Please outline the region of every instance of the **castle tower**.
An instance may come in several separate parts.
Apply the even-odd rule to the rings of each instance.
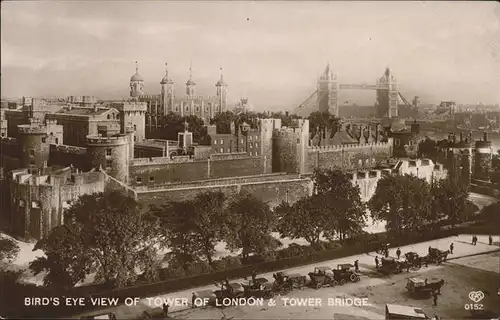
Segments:
[[[216,87],[217,100],[219,105],[218,110],[220,112],[225,112],[227,109],[227,85],[224,81],[223,76],[223,70],[224,69],[220,68],[221,75],[220,76],[220,80],[216,83],[215,87]]]
[[[448,138],[448,146],[446,164],[449,175],[452,180],[460,182],[466,185],[469,185],[471,181],[472,171],[472,157],[473,153],[472,148],[472,142],[470,137],[465,137],[461,132],[459,140],[454,134],[450,134]]]
[[[391,118],[398,117],[398,85],[396,80],[393,76],[389,68],[386,68],[383,76],[377,81],[376,92],[376,104],[377,116],[381,118]]]
[[[130,79],[130,97],[135,100],[138,100],[139,97],[144,94],[144,80],[140,74],[138,72],[138,64],[136,60],[136,72]]]
[[[338,103],[339,83],[336,76],[330,69],[329,63],[318,81],[317,96],[317,102],[319,107],[319,111],[324,112],[328,111],[332,114],[338,117]]]
[[[163,106],[163,110],[165,116],[168,113],[173,111],[174,89],[174,83],[169,77],[167,65],[167,63],[165,63],[166,68],[166,72],[164,77],[163,78],[160,83],[161,85],[161,99]]]
[[[17,125],[18,131],[18,135],[20,150],[20,154],[21,166],[25,168],[37,168],[39,169],[47,167],[50,152],[49,149],[49,144],[46,139],[47,133],[46,127],[36,118],[30,118],[30,124]]]
[[[492,153],[493,153],[491,141],[488,141],[487,133],[484,132],[483,140],[479,140],[475,142],[475,150],[474,157],[475,155],[474,164],[474,178],[480,180],[489,181],[492,164]]]
[[[131,101],[125,101],[123,102],[112,103],[110,107],[117,109],[120,113],[120,123],[121,133],[125,135],[125,128],[131,124],[135,132],[134,137],[135,141],[143,141],[145,138],[146,116],[147,108],[147,102]]]
[[[86,140],[88,160],[92,168],[100,168],[106,171],[106,173],[120,181],[126,183],[128,182],[129,172],[129,158],[130,154],[129,147],[129,136],[122,134],[118,135],[108,136],[87,136]]]
[[[134,159],[135,143],[135,133],[134,128],[132,123],[129,123],[125,128],[125,135],[127,135],[129,143],[129,160],[130,160]]]
[[[196,84],[192,79],[192,67],[190,64],[190,67],[189,72],[190,70],[190,75],[189,79],[186,83],[186,95],[189,97],[194,97],[195,95],[195,90]]]

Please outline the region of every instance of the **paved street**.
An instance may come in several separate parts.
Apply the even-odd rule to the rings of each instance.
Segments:
[[[421,255],[426,255],[429,246],[438,248],[442,250],[447,250],[453,241],[455,247],[454,252],[449,258],[455,258],[468,255],[487,252],[498,249],[499,236],[494,236],[494,246],[488,245],[488,236],[479,236],[477,246],[471,245],[471,235],[460,235],[455,237],[450,237],[401,247],[402,255],[406,252],[414,251]],[[334,267],[338,264],[343,263],[352,263],[358,259],[360,268],[363,274],[374,272],[375,268],[374,261],[375,254],[373,253],[348,257],[340,259],[328,261],[312,265],[308,265],[287,270],[294,273],[300,273],[306,276],[315,266],[324,265]],[[142,299],[139,305],[135,306],[120,306],[103,310],[101,312],[114,312],[119,319],[131,319],[139,315],[144,311],[151,311],[152,308],[161,307],[161,305],[156,305],[150,306],[146,299]],[[158,295],[157,297],[165,299],[182,298],[187,298],[190,302],[191,293],[195,291],[206,290],[213,290],[216,286],[210,285],[211,286],[200,287],[164,295]],[[173,316],[178,312],[186,309],[186,307],[176,306],[171,306],[170,310]],[[272,273],[260,275],[266,278],[273,282]],[[395,252],[397,248],[390,248],[390,256],[395,256]],[[244,282],[244,279],[237,279],[230,282]],[[430,270],[436,267],[430,267],[424,270]],[[369,280],[376,282],[381,280],[375,279]],[[367,314],[366,317],[372,319],[371,315]],[[208,313],[205,317],[211,317]]]

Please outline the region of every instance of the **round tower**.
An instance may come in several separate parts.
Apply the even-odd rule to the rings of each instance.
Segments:
[[[45,168],[49,159],[49,145],[46,141],[47,130],[45,126],[40,123],[39,119],[31,118],[29,124],[19,125],[18,126],[20,153],[20,158],[22,167],[27,168]]]
[[[133,99],[137,99],[142,95],[144,94],[144,81],[143,77],[139,74],[137,60],[136,62],[136,72],[130,79],[130,95]]]
[[[488,141],[487,133],[484,132],[483,140],[479,140],[475,142],[474,163],[474,178],[480,180],[489,181],[492,164],[492,145],[491,141]]]
[[[216,86],[216,93],[217,99],[219,106],[219,112],[225,112],[227,108],[227,85],[224,80],[223,77],[223,71],[221,67],[220,69],[220,80],[216,83],[215,88]]]
[[[135,131],[133,126],[131,123],[125,127],[125,133],[129,140],[129,160],[131,160],[134,158],[135,138]]]
[[[106,171],[111,176],[125,183],[128,183],[129,169],[128,167],[130,154],[129,152],[130,140],[129,142],[130,137],[125,134],[120,134],[108,137],[98,136],[87,136],[86,140],[88,160],[92,168],[100,168]]]

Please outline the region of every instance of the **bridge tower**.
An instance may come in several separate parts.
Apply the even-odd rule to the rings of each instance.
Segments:
[[[338,103],[339,87],[339,83],[336,75],[334,75],[330,68],[330,65],[328,64],[324,72],[320,77],[318,81],[317,96],[317,102],[319,107],[319,111],[324,112],[328,111],[332,114],[338,117],[339,116]]]
[[[383,118],[393,118],[398,117],[398,85],[396,80],[393,76],[389,68],[386,68],[383,76],[377,81],[376,90],[376,106],[377,116]]]

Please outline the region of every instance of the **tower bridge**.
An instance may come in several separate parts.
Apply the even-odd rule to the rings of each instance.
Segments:
[[[399,103],[400,103],[411,109],[416,109],[418,104],[418,96],[410,104],[399,91],[397,81],[388,67],[380,79],[378,79],[375,84],[369,84],[365,83],[357,84],[346,84],[340,83],[337,75],[332,72],[329,63],[318,80],[317,87],[309,96],[306,100],[299,105],[295,110],[298,111],[307,107],[324,112],[328,111],[332,114],[339,116],[339,102],[341,90],[371,90],[376,92],[375,109],[375,114],[377,118],[395,118],[399,117]]]

